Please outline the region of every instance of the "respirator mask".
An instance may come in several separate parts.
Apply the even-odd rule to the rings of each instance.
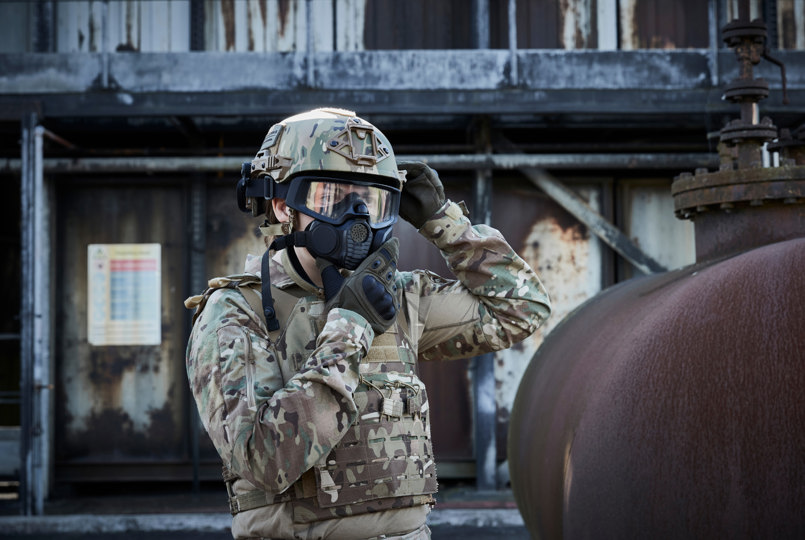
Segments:
[[[287,205],[295,211],[312,217],[313,221],[302,231],[296,231],[279,237],[274,241],[272,249],[281,249],[291,246],[305,247],[314,257],[323,259],[341,268],[353,270],[371,253],[392,237],[392,228],[398,217],[400,190],[385,183],[382,178],[368,175],[348,175],[328,174],[324,175],[302,175],[292,178],[290,182],[275,185],[274,197],[284,198]]]

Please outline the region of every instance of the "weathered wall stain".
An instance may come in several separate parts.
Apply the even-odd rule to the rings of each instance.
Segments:
[[[68,471],[77,458],[97,462],[151,459],[157,456],[179,458],[185,433],[177,427],[185,424],[183,398],[186,388],[183,363],[185,311],[181,303],[184,296],[183,288],[185,223],[181,189],[165,181],[133,187],[124,184],[70,183],[57,190],[56,244],[55,263],[59,269],[56,286],[58,305],[55,360],[57,373],[56,446],[61,470]],[[87,245],[94,243],[138,243],[156,242],[162,245],[161,321],[162,344],[158,346],[92,346],[87,341]]]
[[[225,36],[225,45],[224,50],[235,50],[235,4],[234,0],[221,0],[221,16],[223,21]]]

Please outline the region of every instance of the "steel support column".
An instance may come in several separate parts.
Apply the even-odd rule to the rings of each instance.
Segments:
[[[189,292],[187,296],[198,294],[206,288],[206,266],[205,262],[206,242],[206,228],[207,212],[206,208],[207,186],[203,174],[195,173],[191,181],[189,198],[190,246],[188,259],[189,269]],[[193,491],[200,491],[200,445],[201,422],[195,402],[188,392],[187,399],[190,445],[193,479]],[[188,310],[188,335],[190,330],[190,314]]]
[[[495,490],[497,486],[496,472],[497,452],[496,425],[497,410],[495,396],[494,353],[487,353],[473,358],[472,363],[474,398],[474,436],[476,471],[476,486],[479,491]],[[491,225],[492,168],[487,167],[476,169],[474,188],[474,211],[476,222]],[[490,130],[488,118],[484,117],[480,122],[477,142],[479,154],[491,154]]]
[[[473,20],[473,31],[474,47],[478,49],[488,49],[490,44],[489,13],[489,0],[472,0]]]
[[[508,27],[509,33],[508,38],[509,52],[510,72],[509,76],[511,85],[515,86],[519,84],[518,67],[517,42],[517,27],[516,0],[508,0]]]
[[[35,14],[34,18],[35,34],[33,40],[33,50],[39,53],[50,53],[55,51],[55,2],[52,0],[37,0],[35,8]]]
[[[21,274],[21,397],[21,430],[20,453],[21,462],[20,495],[22,512],[27,515],[43,513],[44,499],[49,489],[50,456],[50,420],[51,382],[49,317],[47,308],[49,256],[47,246],[47,198],[44,189],[42,147],[43,128],[37,125],[37,115],[32,113],[24,115],[22,123],[21,182]]]

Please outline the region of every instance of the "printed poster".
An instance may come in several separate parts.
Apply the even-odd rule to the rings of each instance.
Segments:
[[[161,341],[161,245],[157,243],[143,244],[89,244],[88,252],[88,340],[91,345],[101,346],[112,345],[159,345]]]

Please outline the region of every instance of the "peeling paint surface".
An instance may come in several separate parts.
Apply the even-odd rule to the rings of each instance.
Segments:
[[[376,28],[391,20],[396,28],[448,26],[450,30],[442,39],[426,38],[427,42],[444,42],[444,49],[466,48],[472,41],[469,25],[456,23],[467,16],[444,4],[438,12],[430,5],[402,8],[394,3],[358,0],[204,0],[204,48],[208,51],[250,52],[306,52],[310,45],[313,51],[359,51],[373,48],[379,32],[387,34],[398,30]],[[517,0],[518,40],[520,49],[613,49],[618,39],[622,50],[654,48],[708,48],[707,2],[698,0],[680,0],[674,3],[660,0],[621,0],[615,5],[614,0]],[[55,3],[55,52],[181,52],[190,50],[191,0],[71,0]],[[33,52],[35,12],[30,1],[0,2],[6,16],[0,23],[0,52]],[[776,0],[778,48],[805,50],[805,0]],[[726,21],[738,17],[738,0],[724,2]],[[763,16],[761,0],[750,0],[750,15],[752,19]],[[395,36],[390,43],[407,43],[412,40]],[[489,13],[491,24],[499,18],[499,13]],[[506,23],[501,22],[500,33],[507,33]],[[415,49],[436,47],[410,46]]]
[[[334,41],[333,2],[317,0],[309,3],[305,0],[205,0],[205,49],[211,51],[250,52],[305,52],[308,48],[308,20],[311,25],[313,51],[332,51]],[[351,27],[339,26],[335,31],[349,31]],[[307,12],[309,5],[312,12]]]
[[[594,0],[560,0],[560,7],[562,15],[562,45],[564,49],[578,49],[595,48],[591,38],[592,32],[591,9],[595,9]]]
[[[557,209],[546,214],[538,213],[539,219],[529,225],[520,254],[539,275],[549,294],[552,304],[552,314],[543,326],[527,341],[510,349],[497,353],[495,359],[496,398],[498,407],[498,422],[508,427],[508,420],[513,402],[522,377],[532,357],[550,331],[578,306],[601,290],[602,274],[601,248],[599,239],[589,233],[585,226],[568,217],[557,218],[551,214],[563,210]],[[593,209],[598,209],[598,189],[594,187],[583,187],[577,190]],[[499,434],[504,427],[499,426]]]
[[[599,240],[584,226],[539,190],[532,187],[522,187],[499,182],[493,195],[493,224],[538,274],[550,295],[553,311],[551,316],[533,336],[509,349],[495,354],[495,397],[497,404],[497,459],[504,459],[507,454],[507,433],[512,404],[522,377],[531,359],[547,334],[569,313],[577,306],[600,291],[602,280],[602,249]],[[601,188],[594,183],[575,183],[571,186],[593,209],[599,209]]]
[[[708,3],[698,0],[676,0],[672,2],[660,0],[623,0],[620,4],[620,41],[622,50],[706,48],[709,42]]]
[[[619,4],[620,10],[619,16],[620,22],[620,48],[623,50],[633,50],[639,48],[638,42],[636,18],[636,9],[638,0],[620,0]]]
[[[189,51],[189,40],[190,0],[123,0],[110,2],[83,0],[83,1],[56,2],[56,51],[61,52],[179,52]]]
[[[805,50],[805,0],[777,0],[777,17],[778,47],[782,49],[792,49]]]
[[[658,180],[632,183],[626,191],[624,204],[628,205],[626,230],[626,234],[649,255],[671,271],[695,262],[695,248],[694,225],[691,221],[677,219],[674,215],[674,205],[670,187],[667,181]]]

